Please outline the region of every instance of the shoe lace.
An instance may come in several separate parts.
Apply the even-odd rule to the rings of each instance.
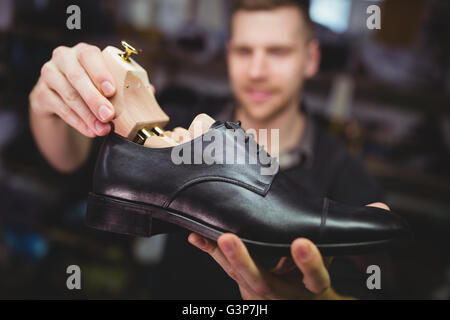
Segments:
[[[245,131],[241,126],[241,121],[239,120],[235,122],[229,121],[225,121],[224,124],[227,129],[241,130],[245,135],[245,143],[248,144],[249,140],[252,139],[252,141],[256,141],[253,135],[253,134],[245,132]],[[258,147],[257,152],[257,156],[263,149],[263,147],[258,144],[257,145]],[[269,153],[268,156],[270,157]]]

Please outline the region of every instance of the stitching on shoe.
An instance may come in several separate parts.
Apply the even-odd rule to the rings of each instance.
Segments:
[[[265,184],[260,181],[256,181],[265,186],[265,190],[262,191],[256,188],[251,185],[241,182],[237,180],[225,177],[217,176],[200,176],[202,177],[197,177],[184,183],[184,184],[173,193],[163,205],[164,208],[168,208],[178,195],[180,193],[184,190],[193,185],[204,182],[216,181],[220,182],[229,183],[245,188],[260,195],[265,196],[266,190],[270,185]]]

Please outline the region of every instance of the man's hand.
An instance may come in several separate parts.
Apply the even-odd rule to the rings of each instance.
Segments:
[[[244,244],[236,235],[228,233],[220,236],[217,240],[217,244],[195,233],[191,233],[187,241],[210,255],[238,285],[243,299],[343,299],[348,298],[338,295],[332,288],[327,267],[331,261],[331,257],[324,261],[318,249],[310,240],[303,238],[296,239],[291,246],[291,252],[292,258],[283,257],[275,268],[269,271],[261,267],[251,258],[247,249]],[[379,203],[368,205],[385,209],[389,209],[385,204]]]
[[[40,78],[30,95],[30,106],[32,111],[41,115],[57,115],[68,124],[87,137],[104,136],[111,130],[108,122],[114,118],[114,108],[107,98],[112,96],[115,92],[115,82],[104,61],[100,49],[82,42],[71,48],[62,46],[54,49],[52,58],[42,66]]]
[[[33,135],[42,154],[54,168],[62,172],[72,172],[86,161],[91,148],[91,138],[108,134],[112,128],[109,122],[114,119],[115,115],[114,107],[108,99],[114,95],[117,89],[113,76],[107,68],[101,51],[98,47],[84,43],[80,43],[72,47],[60,46],[53,50],[52,58],[42,66],[40,77],[29,96],[30,110],[30,124]]]

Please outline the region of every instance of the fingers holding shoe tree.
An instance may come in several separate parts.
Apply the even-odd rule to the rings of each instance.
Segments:
[[[52,58],[42,66],[40,77],[29,98],[31,112],[40,117],[56,116],[85,136],[91,138],[108,134],[111,128],[108,122],[114,118],[115,110],[112,104],[108,99],[116,93],[116,83],[113,76],[106,66],[101,50],[96,46],[80,43],[73,47],[60,46],[53,50]]]
[[[50,60],[42,66],[40,76],[29,96],[30,122],[31,129],[37,145],[41,152],[50,164],[57,170],[63,172],[71,172],[83,164],[89,155],[91,143],[90,138],[107,135],[111,129],[110,121],[115,117],[115,109],[109,98],[115,95],[117,88],[117,84],[109,69],[107,68],[100,49],[84,42],[72,47],[61,46],[54,49]]]

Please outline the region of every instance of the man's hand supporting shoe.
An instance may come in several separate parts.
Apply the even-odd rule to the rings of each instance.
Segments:
[[[327,268],[331,264],[332,257],[323,258],[318,249],[310,240],[303,238],[296,239],[291,246],[291,252],[292,258],[283,257],[275,268],[269,271],[262,268],[251,258],[245,245],[236,235],[229,233],[224,234],[218,239],[217,244],[195,233],[191,233],[188,239],[190,243],[209,254],[238,285],[243,299],[250,300],[273,299],[271,300],[287,299],[354,299],[350,297],[341,296],[333,290]],[[368,205],[388,210],[388,206],[382,203],[376,203]]]

